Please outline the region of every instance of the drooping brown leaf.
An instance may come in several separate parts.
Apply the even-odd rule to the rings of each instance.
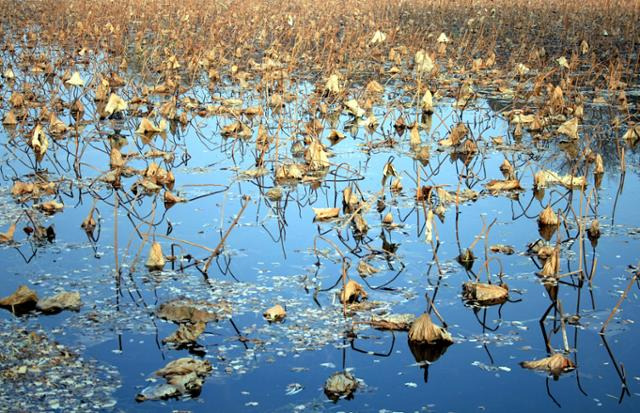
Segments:
[[[544,210],[540,212],[538,219],[539,225],[544,225],[555,226],[559,225],[559,221],[558,217],[549,204]]]
[[[112,92],[109,97],[108,101],[104,109],[104,114],[108,116],[108,115],[112,115],[115,113],[121,112],[127,109],[128,105],[126,101],[116,94]]]
[[[424,313],[414,320],[410,328],[408,336],[410,342],[433,344],[440,342],[453,343],[452,335],[444,328],[433,323],[428,313]]]

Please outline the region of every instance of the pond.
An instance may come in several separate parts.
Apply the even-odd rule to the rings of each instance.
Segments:
[[[14,66],[15,80],[5,79],[1,111],[19,113],[17,124],[5,124],[0,133],[0,251],[2,266],[0,329],[5,349],[0,350],[0,411],[209,411],[214,407],[222,411],[499,411],[503,410],[638,411],[640,362],[636,356],[640,227],[635,203],[640,189],[638,153],[632,134],[639,96],[629,87],[627,109],[618,106],[616,93],[575,88],[583,115],[567,96],[554,100],[554,93],[531,97],[527,105],[511,92],[477,80],[471,92],[464,96],[465,79],[445,75],[429,109],[422,97],[427,88],[395,75],[380,83],[354,82],[354,100],[332,92],[331,78],[316,79],[307,74],[273,81],[271,90],[256,80],[239,86],[237,76],[222,74],[213,89],[197,82],[185,93],[109,85],[105,99],[95,101],[94,90],[102,84],[89,67],[79,71],[81,86],[54,76],[40,82],[40,76]],[[64,292],[78,292],[82,304],[47,309],[43,299]],[[26,286],[38,296],[20,307],[10,305],[19,286]],[[507,86],[520,91],[535,88],[533,76],[528,80],[512,78]],[[155,372],[184,357],[190,364],[178,373]],[[427,340],[414,339],[423,313],[429,314]],[[140,69],[132,60],[127,73]],[[44,103],[39,95],[57,97]],[[26,103],[14,103],[19,92]]]

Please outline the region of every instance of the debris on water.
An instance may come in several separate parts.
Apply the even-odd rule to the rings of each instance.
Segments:
[[[3,390],[0,394],[0,405],[8,410],[27,411],[48,411],[55,408],[55,404],[69,412],[88,412],[109,411],[116,405],[115,392],[121,385],[119,373],[113,368],[79,356],[77,351],[52,341],[41,330],[30,331],[5,322],[0,322],[0,338],[2,342],[0,349],[0,384]]]
[[[302,391],[305,388],[299,383],[291,383],[287,385],[285,393],[287,395],[294,395]]]

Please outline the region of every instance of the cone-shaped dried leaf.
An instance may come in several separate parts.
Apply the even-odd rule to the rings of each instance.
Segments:
[[[427,89],[421,100],[421,107],[423,112],[429,114],[433,113],[433,97],[431,91]]]
[[[377,44],[382,43],[386,40],[387,36],[386,34],[378,30],[374,33],[374,34],[369,43],[373,45]]]
[[[84,86],[84,82],[81,77],[80,73],[76,71],[71,76],[65,83],[69,85],[74,86],[80,87]]]
[[[12,242],[13,240],[16,227],[16,223],[12,223],[6,232],[0,233],[0,244]]]
[[[433,344],[440,342],[453,343],[453,340],[450,333],[444,328],[433,323],[428,313],[423,313],[411,325],[408,336],[410,342]]]
[[[275,322],[283,320],[286,316],[286,312],[284,308],[279,304],[277,304],[272,307],[268,309],[263,313],[263,317],[268,321],[271,322]]]
[[[37,124],[33,131],[31,139],[30,144],[33,149],[35,154],[38,161],[41,161],[48,148],[49,144],[48,139],[41,125]]]
[[[546,260],[542,269],[539,273],[540,276],[545,277],[553,277],[557,275],[559,271],[560,252],[558,248],[555,248]]]
[[[354,117],[359,118],[365,115],[365,110],[361,108],[357,100],[353,99],[351,99],[343,103],[347,111],[354,116]]]
[[[304,155],[305,159],[308,164],[310,169],[314,170],[327,168],[330,165],[327,154],[325,150],[323,145],[316,139],[314,139],[306,150]]]
[[[126,110],[128,106],[127,102],[122,99],[121,97],[114,93],[110,94],[107,104],[104,109],[104,113],[107,115],[112,115],[112,114]]]
[[[540,212],[538,219],[539,225],[545,225],[556,226],[559,224],[559,220],[556,214],[553,210],[549,204],[544,210]]]
[[[623,140],[627,141],[632,144],[633,144],[639,140],[640,140],[640,124],[638,124],[632,127],[629,127],[623,136]]]
[[[565,122],[558,128],[557,132],[564,135],[576,140],[579,138],[578,131],[578,118],[573,118]]]
[[[376,94],[385,92],[384,91],[384,87],[374,80],[373,80],[368,83],[366,87],[366,91],[369,93],[374,93]]]
[[[147,261],[145,265],[150,270],[154,271],[163,269],[166,262],[162,250],[161,244],[157,242],[153,242],[150,249],[149,254]]]
[[[150,134],[163,132],[163,129],[162,129],[157,126],[153,124],[153,122],[146,117],[142,118],[139,126],[137,130],[136,131],[137,134],[144,135],[150,135]]]
[[[9,110],[5,115],[3,119],[3,125],[16,125],[18,122],[15,114],[13,110]]]
[[[342,90],[339,83],[339,78],[337,74],[332,74],[328,79],[324,86],[325,91],[335,94],[339,94]]]

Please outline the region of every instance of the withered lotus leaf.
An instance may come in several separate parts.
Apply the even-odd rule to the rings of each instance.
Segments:
[[[115,93],[111,93],[103,112],[107,115],[111,115],[115,113],[125,111],[128,107],[127,102]]]
[[[275,322],[282,321],[286,316],[286,311],[279,303],[268,309],[263,313],[263,317],[270,322]]]
[[[315,220],[322,221],[331,219],[336,218],[339,216],[339,208],[312,208],[314,212],[315,216]]]
[[[36,308],[44,313],[56,313],[64,310],[79,311],[83,304],[79,292],[75,291],[70,292],[62,291],[61,292],[53,296],[42,299],[37,302]]]
[[[545,225],[556,226],[560,223],[558,217],[551,207],[551,205],[547,205],[547,206],[544,210],[540,212],[538,219],[538,223],[541,225]]]
[[[548,357],[542,359],[530,361],[525,361],[520,363],[521,367],[529,369],[544,371],[551,373],[552,375],[556,377],[563,373],[571,371],[575,369],[575,364],[569,359],[560,353],[556,353]]]
[[[484,306],[499,304],[504,303],[508,298],[508,288],[504,285],[499,285],[475,282],[464,282],[462,294],[464,300],[472,303]]]
[[[324,385],[324,394],[331,400],[336,401],[341,398],[350,399],[359,386],[358,380],[350,373],[345,371],[343,372],[337,372],[331,375],[326,381]]]
[[[65,83],[69,85],[78,87],[82,87],[84,86],[84,82],[79,72],[75,71],[71,76]]]
[[[205,331],[206,326],[205,322],[200,321],[193,323],[182,323],[178,325],[178,329],[170,335],[162,340],[165,343],[172,343],[180,345],[195,343],[200,335]]]
[[[13,110],[9,110],[5,115],[3,118],[3,125],[16,125],[18,122],[17,118],[14,111]]]
[[[379,330],[405,331],[409,331],[411,325],[415,319],[415,316],[412,314],[385,314],[378,316],[373,316],[368,324],[375,328]]]
[[[25,285],[21,285],[14,293],[4,298],[0,299],[0,308],[4,308],[9,310],[16,315],[22,314],[30,311],[34,309],[38,300],[37,294]]]
[[[149,270],[153,271],[162,270],[166,262],[162,250],[161,244],[157,242],[153,242],[151,246],[149,251],[149,255],[145,265]]]
[[[578,118],[576,117],[565,122],[557,128],[557,132],[561,134],[565,135],[575,140],[579,139],[578,130]]]
[[[485,184],[486,187],[490,192],[495,193],[503,191],[518,191],[523,189],[520,184],[519,180],[515,179],[510,179],[506,180],[492,180]]]
[[[361,261],[360,259],[357,269],[358,273],[363,277],[370,276],[380,271],[379,269],[369,264],[366,260],[362,259]]]
[[[440,342],[449,343],[454,343],[451,334],[444,328],[433,323],[429,314],[428,313],[424,313],[414,320],[410,327],[408,337],[410,342],[433,344]]]
[[[4,232],[0,233],[0,244],[7,243],[9,243],[13,241],[16,225],[14,222],[13,225],[12,223],[6,232]]]
[[[343,288],[340,293],[340,301],[344,303],[351,303],[366,299],[367,298],[367,294],[363,287],[358,283],[350,279]]]

